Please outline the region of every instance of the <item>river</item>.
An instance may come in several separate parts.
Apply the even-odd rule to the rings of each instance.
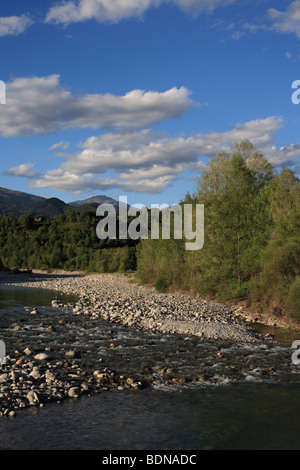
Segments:
[[[102,361],[120,373],[143,376],[146,370],[151,372],[153,379],[151,388],[135,391],[110,391],[91,396],[84,396],[78,400],[68,400],[58,405],[53,403],[41,408],[34,407],[18,411],[16,418],[0,419],[0,449],[29,450],[79,449],[84,450],[171,450],[234,449],[298,450],[300,430],[299,415],[300,367],[292,364],[292,351],[287,339],[281,343],[267,344],[241,344],[173,335],[164,335],[111,324],[98,319],[83,318],[72,313],[51,307],[51,299],[65,304],[74,302],[74,298],[47,291],[1,286],[0,291],[0,339],[6,342],[8,354],[36,343],[57,347],[68,342],[88,356]],[[40,315],[31,315],[32,306],[39,306]],[[55,326],[54,331],[48,331],[49,322]]]

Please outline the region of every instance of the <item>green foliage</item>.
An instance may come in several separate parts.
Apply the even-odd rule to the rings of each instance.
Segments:
[[[155,282],[155,284],[154,285],[157,291],[158,292],[162,293],[166,292],[167,288],[167,286],[165,280],[161,278],[158,278]]]
[[[136,269],[136,242],[129,241],[107,240],[103,241],[98,239],[96,235],[96,226],[99,220],[92,212],[86,212],[68,211],[67,213],[51,219],[40,217],[35,218],[30,215],[23,215],[18,218],[5,215],[0,216],[0,269],[64,269],[69,271],[82,270],[92,272],[113,272],[118,271],[123,272]]]
[[[209,162],[207,170],[203,171],[199,179],[197,196],[188,194],[182,202],[192,204],[205,204],[205,242],[202,250],[195,252],[185,251],[183,240],[143,240],[137,250],[137,275],[142,282],[155,284],[157,280],[163,279],[167,287],[195,290],[203,295],[213,296],[221,300],[244,300],[280,313],[289,309],[298,310],[297,297],[299,293],[298,284],[293,288],[295,280],[300,273],[300,194],[299,181],[291,170],[283,170],[278,175],[272,166],[262,154],[256,151],[251,143],[247,141],[236,145],[233,154],[221,152]]]
[[[17,218],[10,215],[0,215],[0,269],[49,269],[84,270],[90,272],[120,272],[135,271],[140,282],[153,284],[159,292],[163,292],[170,288],[195,291],[222,300],[246,300],[262,309],[289,314],[300,319],[300,181],[291,170],[285,169],[278,173],[261,153],[256,151],[251,143],[247,141],[236,145],[233,154],[221,152],[209,162],[207,169],[200,176],[196,195],[188,193],[182,202],[182,211],[185,204],[205,204],[205,241],[203,249],[198,251],[186,251],[185,246],[186,239],[178,240],[151,239],[138,241],[122,240],[99,240],[96,235],[96,226],[99,221],[92,212],[71,210],[66,212],[58,200],[51,200],[49,204],[57,210],[61,208],[64,213],[52,219],[24,214]],[[171,235],[174,220],[171,216]]]
[[[288,298],[288,302],[289,312],[291,316],[300,319],[300,276],[297,276],[297,277],[294,282],[290,288]]]
[[[279,311],[290,311],[287,300],[292,285],[297,277],[300,273],[300,183],[291,170],[284,169],[277,177],[274,181],[271,189],[272,195],[269,206],[269,213],[271,222],[268,242],[265,248],[260,252],[260,263],[261,271],[258,277],[256,287],[254,284],[251,294],[256,301],[260,297],[263,301],[273,305],[273,309]],[[296,305],[295,300],[292,301],[293,305]]]

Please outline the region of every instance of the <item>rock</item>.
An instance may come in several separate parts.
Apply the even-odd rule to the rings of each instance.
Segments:
[[[65,353],[65,357],[69,359],[81,358],[81,353],[79,351],[71,350],[72,351],[68,351]]]
[[[28,348],[27,348],[23,351],[25,355],[29,355],[28,356],[32,354],[32,351]]]
[[[204,375],[200,375],[197,377],[197,381],[200,383],[204,383],[206,380]]]
[[[104,380],[108,379],[108,374],[106,373],[99,373],[97,376],[96,374],[96,378],[100,380]]]
[[[41,377],[41,373],[39,368],[38,367],[34,367],[30,374],[29,373],[29,377],[31,377],[35,379],[39,379]]]
[[[39,361],[43,361],[51,359],[51,356],[45,353],[40,353],[33,357],[33,358]]]
[[[85,392],[89,390],[89,386],[85,383],[82,383],[81,385],[81,389],[84,393]]]
[[[30,390],[26,396],[27,400],[28,399],[30,406],[34,406],[38,404],[39,404],[39,397],[37,393],[35,391],[31,390],[31,392]]]
[[[16,361],[16,365],[23,365],[25,361],[24,358],[21,358]]]
[[[55,381],[55,376],[51,371],[47,370],[45,374],[45,378],[47,383],[50,383]]]
[[[10,375],[10,377],[12,381],[16,381],[17,377],[14,371],[12,371]]]
[[[70,388],[68,392],[68,396],[71,398],[79,398],[81,390],[79,390],[81,389],[77,387],[74,387]]]

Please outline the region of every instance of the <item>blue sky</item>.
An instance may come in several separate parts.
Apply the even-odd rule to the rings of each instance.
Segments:
[[[99,194],[115,197],[127,195],[129,203],[176,203],[188,192],[196,189],[198,176],[209,160],[220,150],[232,151],[234,143],[248,138],[277,168],[290,167],[299,174],[300,136],[300,107],[292,103],[292,83],[300,78],[300,1],[236,0],[76,0],[68,1],[12,0],[0,6],[0,40],[1,56],[0,79],[6,83],[6,104],[0,105],[0,186],[48,197],[59,197],[67,202]]]

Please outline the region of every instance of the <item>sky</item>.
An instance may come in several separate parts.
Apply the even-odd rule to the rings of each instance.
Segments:
[[[238,0],[45,0],[11,0],[0,5],[0,79],[6,86],[6,104],[0,104],[0,186],[46,197],[57,197],[67,202],[102,194],[115,198],[127,196],[129,204],[176,204],[188,192],[195,193],[199,176],[210,160],[221,150],[232,152],[234,144],[249,139],[278,170],[288,167],[300,174],[300,78],[300,1]]]

